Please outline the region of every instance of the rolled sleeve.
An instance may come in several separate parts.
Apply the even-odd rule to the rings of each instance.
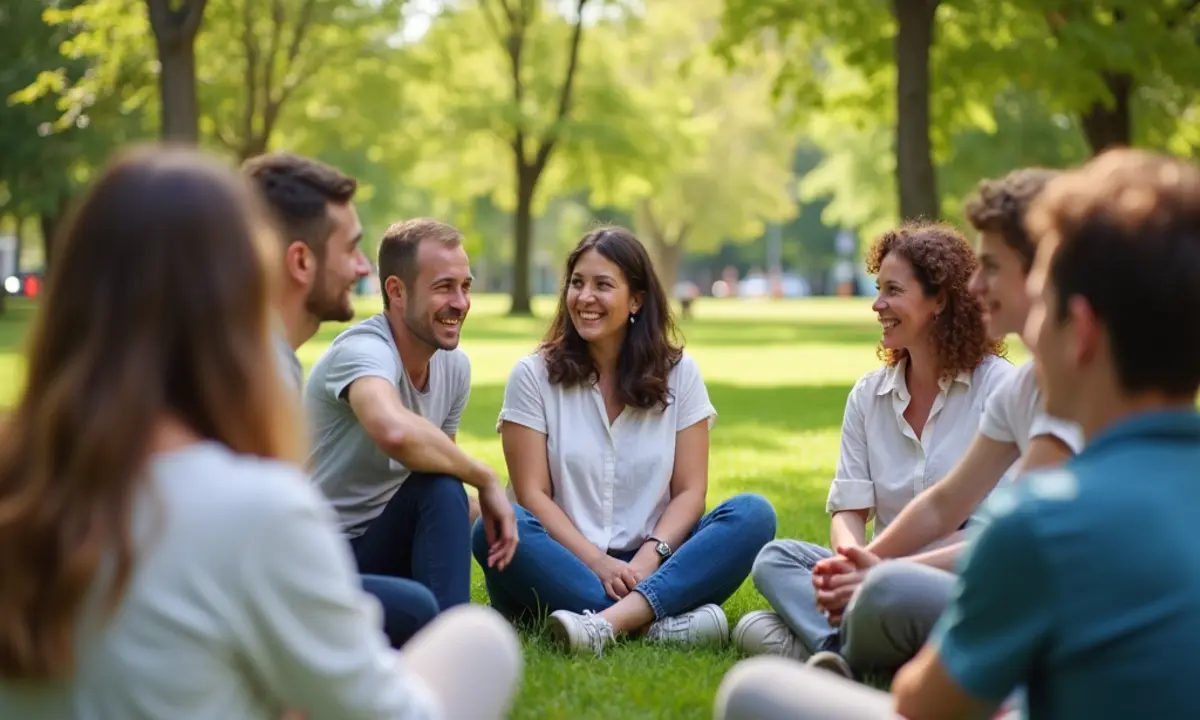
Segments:
[[[714,425],[717,413],[710,400],[704,380],[694,359],[685,354],[681,359],[676,370],[679,374],[679,392],[677,413],[676,432],[681,431],[707,418],[709,429]]]
[[[1051,416],[1040,410],[1035,414],[1030,431],[1030,439],[1041,436],[1052,436],[1063,442],[1073,453],[1077,454],[1081,452],[1085,444],[1082,428],[1076,423],[1063,419]]]
[[[1010,394],[1018,390],[1017,383],[1010,380],[1000,385],[985,398],[983,411],[980,418],[979,432],[989,438],[999,442],[1016,443],[1018,439],[1012,425],[1011,419],[1008,411],[1011,404]]]
[[[393,383],[397,382],[399,375],[395,351],[382,339],[363,334],[345,338],[334,350],[324,380],[324,391],[334,399],[346,399],[344,394],[353,382],[364,377],[380,377]]]
[[[869,510],[869,518],[874,515],[875,501],[875,486],[870,474],[865,418],[862,411],[860,395],[863,391],[861,384],[855,386],[848,396],[842,425],[840,450],[836,473],[827,498],[826,510],[829,514],[850,510]]]
[[[534,355],[521,359],[511,372],[505,388],[503,403],[496,424],[496,429],[499,433],[503,422],[511,422],[531,429],[544,434],[548,433],[542,385],[546,382],[538,375],[544,375],[544,369],[540,368],[541,360]]]

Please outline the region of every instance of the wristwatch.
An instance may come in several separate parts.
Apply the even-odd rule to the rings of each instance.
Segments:
[[[672,554],[672,550],[668,544],[657,537],[650,536],[646,538],[646,542],[655,542],[655,550],[660,559],[665,562]]]

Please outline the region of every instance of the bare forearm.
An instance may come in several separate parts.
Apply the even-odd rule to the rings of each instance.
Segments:
[[[691,533],[703,514],[705,506],[704,492],[690,490],[678,494],[670,500],[661,517],[655,526],[653,533],[655,537],[665,542],[673,549],[678,549]]]
[[[457,446],[455,442],[439,428],[427,422],[413,424],[402,432],[385,450],[389,456],[412,471],[445,474],[456,478],[469,485],[481,490],[489,487],[496,482],[496,477],[491,468],[468,455]]]
[[[843,511],[835,513],[831,521],[831,542],[832,548],[851,546],[861,547],[865,545],[865,530],[867,511],[852,510],[854,511]]]
[[[909,560],[949,572],[955,572],[958,564],[958,559],[966,544],[965,541],[959,541],[939,548],[911,556]]]
[[[936,495],[936,487],[919,495],[906,506],[892,523],[869,544],[866,549],[881,558],[897,558],[909,556],[936,541],[950,534],[956,528],[941,510]]]
[[[539,490],[525,493],[518,492],[518,502],[536,517],[553,539],[586,564],[590,565],[599,555],[603,555],[604,551],[597,547],[586,538],[549,495]]]

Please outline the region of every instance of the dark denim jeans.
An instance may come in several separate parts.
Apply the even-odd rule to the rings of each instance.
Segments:
[[[680,614],[708,603],[720,604],[729,598],[748,576],[759,550],[775,537],[776,515],[770,503],[759,495],[741,494],[727,500],[702,517],[688,538],[658,570],[634,588],[647,598],[658,619]],[[616,603],[606,593],[599,578],[576,556],[552,538],[534,515],[519,505],[515,505],[520,542],[511,564],[502,572],[486,567],[487,544],[481,521],[477,521],[472,533],[473,554],[483,569],[492,607],[509,618],[546,613],[562,609],[573,612],[600,611]],[[610,553],[626,562],[636,553]]]
[[[460,481],[449,476],[413,473],[400,487],[379,516],[371,522],[363,534],[350,540],[360,573],[413,580],[431,590],[440,611],[469,602],[470,580],[470,547],[467,494]]]
[[[376,575],[362,575],[361,582],[363,589],[378,600],[382,608],[383,628],[393,648],[399,649],[420,630],[437,616],[439,612],[437,600],[428,588],[413,580]]]

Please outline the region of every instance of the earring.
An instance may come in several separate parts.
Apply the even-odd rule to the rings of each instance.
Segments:
[[[629,322],[631,325],[635,324],[636,320],[636,315],[631,314],[629,318]]]

